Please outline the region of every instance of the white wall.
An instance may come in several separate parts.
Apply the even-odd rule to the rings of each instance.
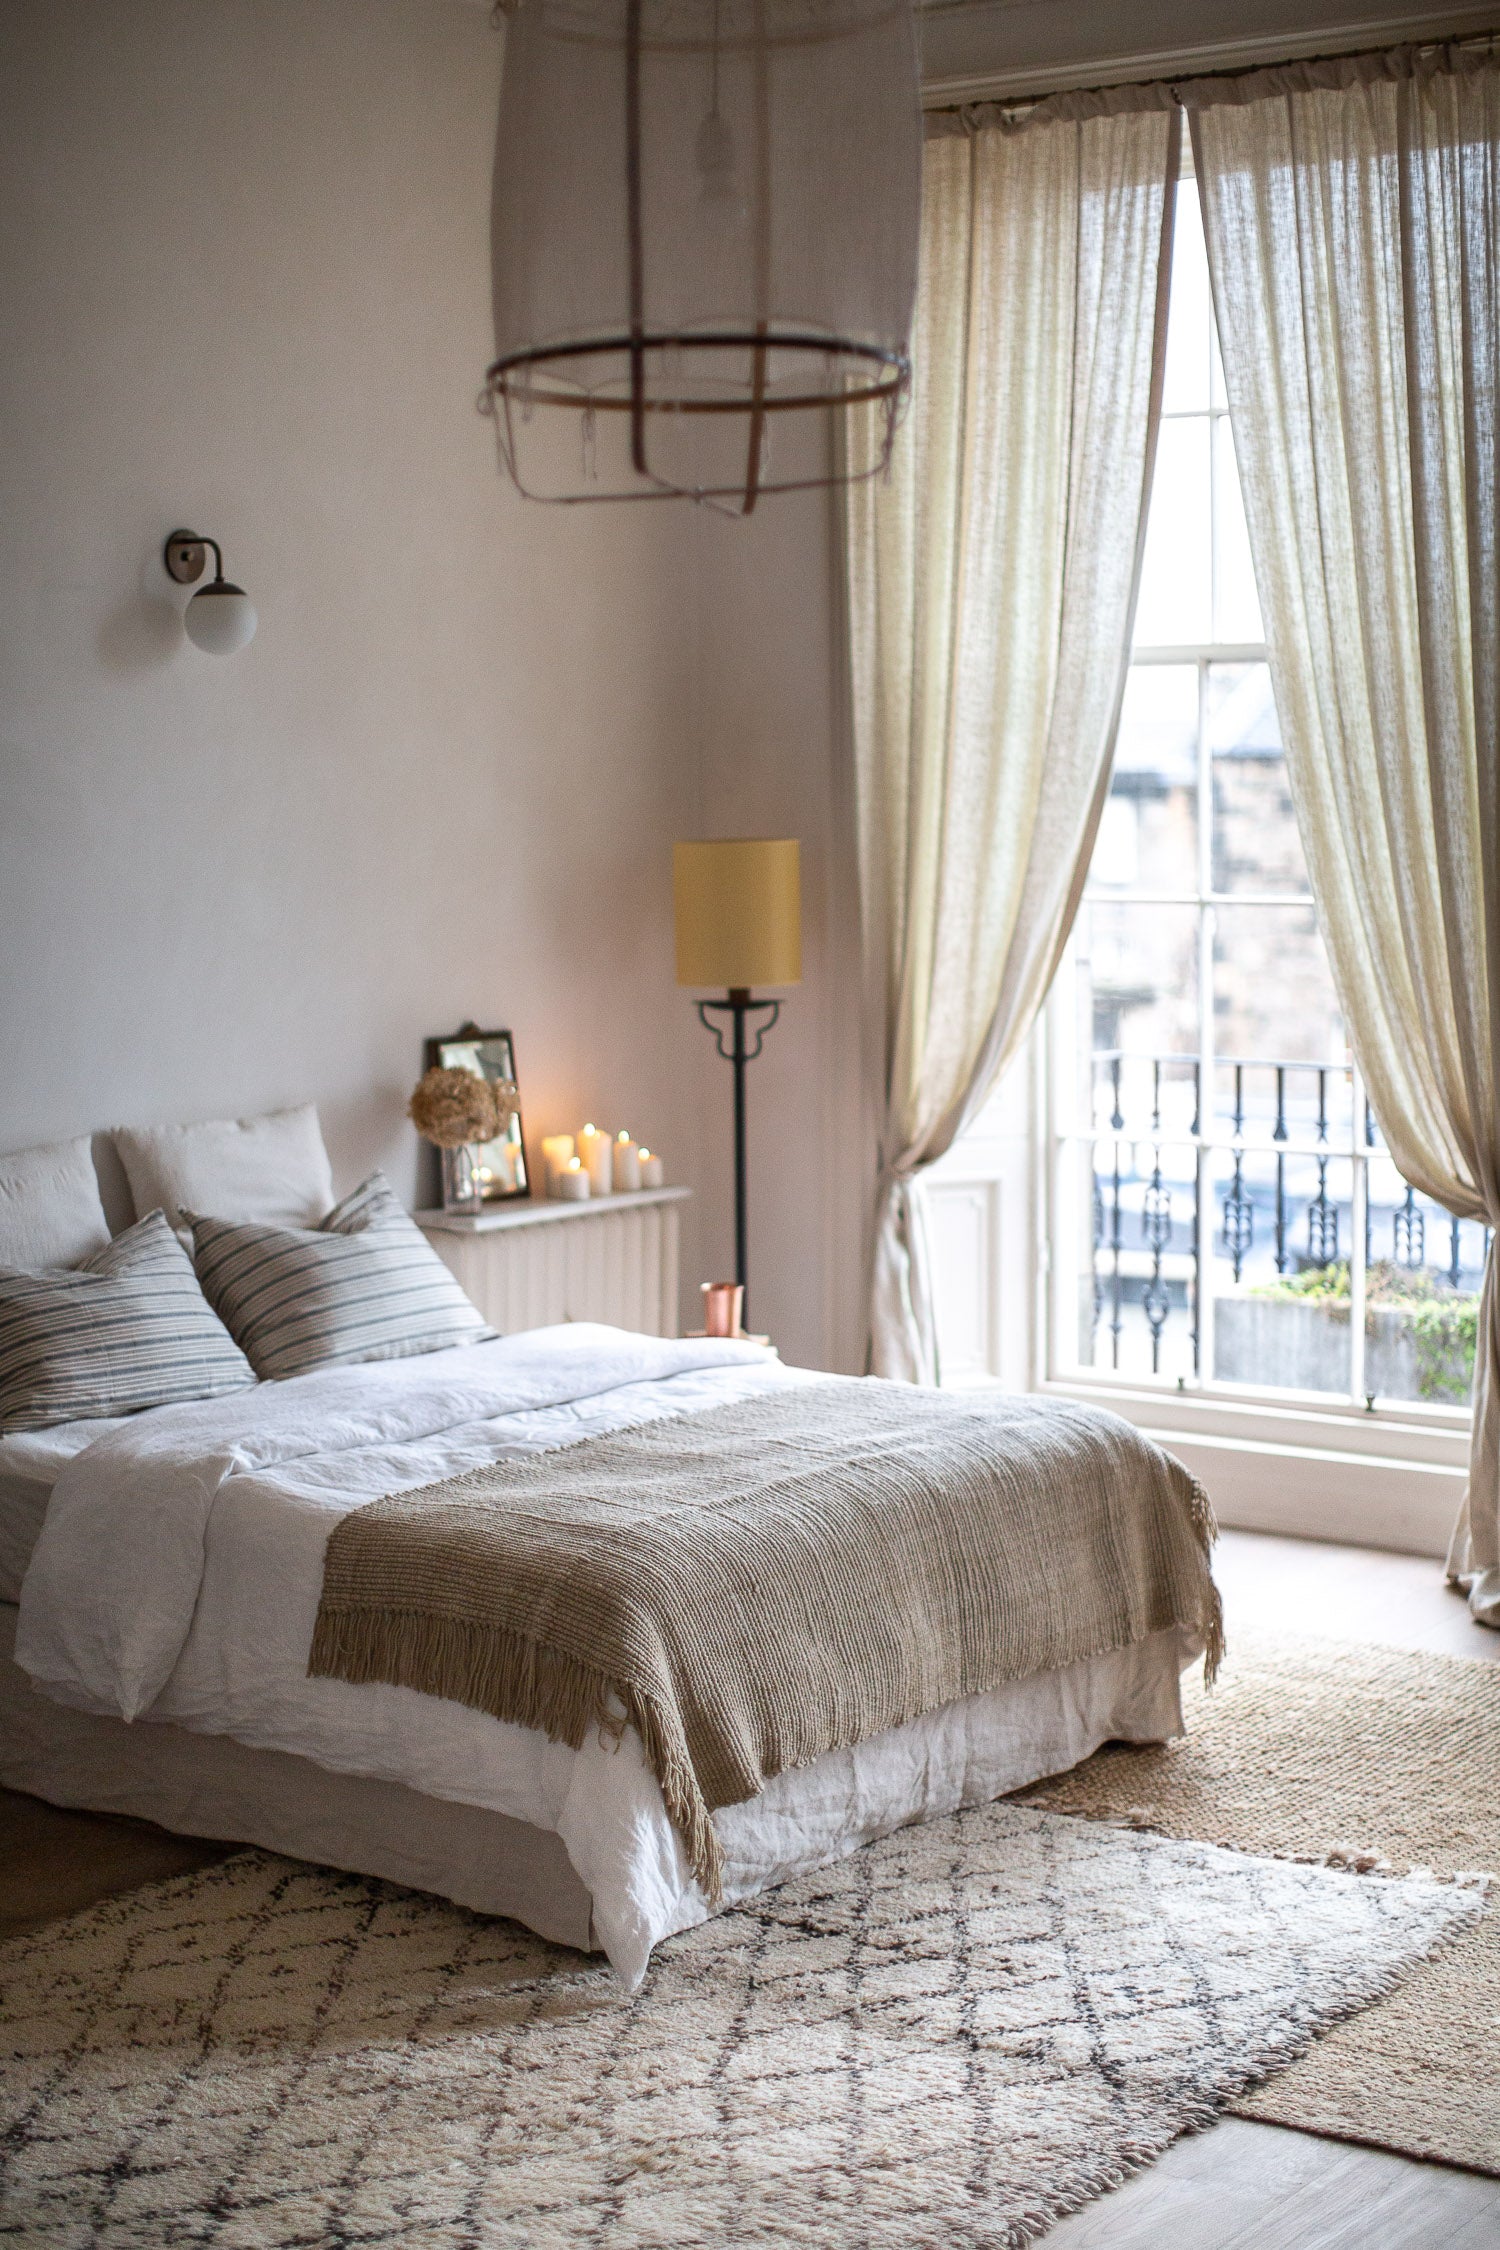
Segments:
[[[488,194],[500,46],[486,9],[454,0],[9,0],[0,49],[0,1149],[121,1121],[219,1115],[316,1097],[344,1187],[379,1162],[408,1196],[417,1188],[417,1142],[401,1113],[427,1035],[470,1015],[515,1029],[531,1137],[597,1112],[663,1147],[678,1179],[697,1174],[701,1034],[671,980],[670,842],[699,830],[688,510],[552,510],[524,503],[496,473],[492,433],[474,407],[488,346]],[[257,641],[233,660],[211,661],[185,643],[159,546],[178,523],[213,534],[261,612]]]

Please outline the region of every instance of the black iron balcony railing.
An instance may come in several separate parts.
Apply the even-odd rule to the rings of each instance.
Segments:
[[[1152,1372],[1160,1373],[1164,1336],[1179,1310],[1190,1321],[1191,1367],[1200,1373],[1204,1258],[1223,1258],[1237,1286],[1254,1264],[1277,1277],[1335,1268],[1348,1258],[1360,1216],[1365,1271],[1379,1261],[1408,1274],[1422,1273],[1456,1293],[1479,1281],[1490,1247],[1490,1230],[1419,1202],[1415,1190],[1396,1174],[1366,1100],[1354,1130],[1355,1084],[1347,1065],[1235,1057],[1215,1058],[1209,1088],[1200,1058],[1106,1050],[1095,1052],[1092,1114],[1083,1138],[1092,1148],[1092,1360],[1103,1323],[1112,1367],[1119,1367],[1127,1311],[1137,1307],[1148,1333]],[[1352,1192],[1344,1199],[1329,1189],[1331,1165],[1348,1165]],[[1200,1224],[1199,1200],[1211,1193],[1219,1203],[1212,1229]],[[1443,1231],[1438,1263],[1427,1265],[1429,1222]],[[1210,1157],[1221,1156],[1229,1174],[1215,1187]],[[1376,1192],[1376,1170],[1396,1184],[1386,1197]],[[1172,1170],[1173,1151],[1189,1160]]]

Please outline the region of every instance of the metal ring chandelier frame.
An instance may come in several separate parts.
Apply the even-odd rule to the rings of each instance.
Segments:
[[[851,482],[851,473],[768,472],[771,417],[868,406],[883,412],[883,431],[865,478],[885,468],[911,375],[907,344],[914,287],[921,137],[910,0],[522,0],[512,14],[522,84],[504,90],[496,171],[496,352],[480,403],[495,419],[502,462],[523,494],[568,502],[684,496],[748,515],[762,495]],[[543,493],[526,475],[520,431],[539,407],[581,415],[587,485],[597,416],[628,420],[627,488]],[[690,227],[693,185],[682,118],[700,65],[710,77],[697,142],[700,200],[731,204],[737,231],[718,268]],[[747,425],[737,464],[721,448],[706,476],[661,459],[673,432],[724,425],[735,416]],[[778,293],[815,314],[856,311],[854,329],[784,316],[772,308]],[[851,86],[852,122],[821,129],[831,82]],[[576,86],[578,130],[544,139],[536,117],[556,121]],[[590,329],[589,287],[603,310],[612,295],[617,315]],[[742,187],[732,114],[751,155]],[[537,223],[528,237],[512,218],[523,201]],[[723,318],[738,287],[747,318]],[[849,78],[850,57],[878,66]],[[648,87],[643,78],[654,66],[670,74]],[[534,239],[552,213],[553,240]],[[743,30],[720,22],[734,8]]]

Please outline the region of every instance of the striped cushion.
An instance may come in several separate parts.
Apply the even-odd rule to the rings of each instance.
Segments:
[[[332,1365],[408,1356],[483,1340],[494,1335],[377,1172],[312,1230],[181,1214],[192,1227],[194,1261],[204,1292],[263,1379],[285,1378]]]
[[[65,1422],[119,1415],[161,1405],[217,1396],[254,1384],[252,1369],[204,1298],[189,1260],[162,1212],[154,1211],[71,1269],[0,1269],[0,1431],[34,1430]]]

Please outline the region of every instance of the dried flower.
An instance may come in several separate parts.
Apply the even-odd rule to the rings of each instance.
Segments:
[[[501,1130],[504,1114],[494,1086],[482,1077],[464,1069],[434,1067],[426,1071],[411,1096],[407,1113],[421,1135],[439,1148],[454,1149],[495,1138]]]

